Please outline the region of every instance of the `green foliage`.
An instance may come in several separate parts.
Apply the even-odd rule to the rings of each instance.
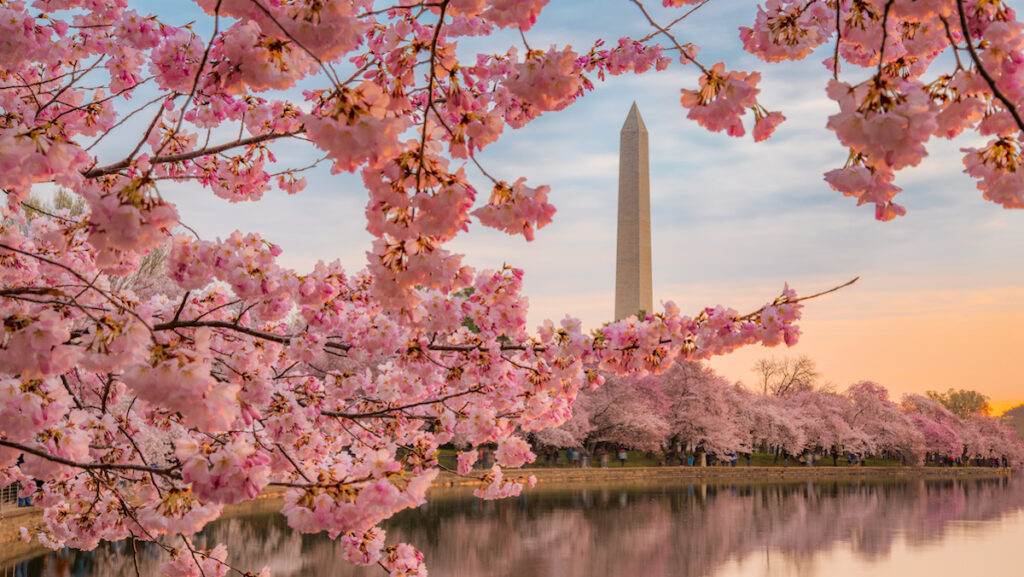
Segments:
[[[1024,441],[1024,404],[1022,404],[1009,410],[1002,416],[1001,420],[1003,424],[1012,428],[1015,430],[1018,438]]]
[[[465,300],[470,298],[475,292],[475,287],[466,287],[464,288],[453,292],[451,296]],[[465,316],[460,324],[475,334],[479,334],[481,330],[470,316]]]
[[[70,217],[77,217],[85,213],[87,209],[87,204],[83,198],[64,189],[58,189],[52,199],[48,200],[33,192],[26,201],[22,202],[22,208],[29,221],[41,215],[51,215],[60,210],[68,210]]]
[[[475,292],[475,287],[470,286],[453,292],[451,295],[458,298],[467,299],[472,296]]]
[[[465,327],[475,334],[480,334],[481,330],[476,324],[471,317],[467,316],[462,320],[461,326]]]
[[[990,409],[988,397],[976,391],[963,389],[957,390],[950,388],[947,392],[927,391],[926,395],[930,398],[940,402],[945,408],[962,419],[966,419],[975,415],[989,416]]]

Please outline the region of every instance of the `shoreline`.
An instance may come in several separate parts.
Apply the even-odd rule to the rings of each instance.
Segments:
[[[534,491],[546,484],[582,484],[634,482],[641,483],[669,481],[684,481],[749,483],[857,479],[861,480],[966,479],[979,479],[1011,476],[1013,470],[1002,468],[968,467],[957,468],[892,466],[872,467],[833,467],[829,466],[809,467],[801,466],[783,467],[779,466],[695,467],[673,466],[647,467],[610,467],[604,468],[544,468],[504,469],[505,478],[524,479],[532,475],[537,478],[538,484]],[[435,480],[431,488],[474,485],[479,481],[442,471]],[[481,475],[484,471],[472,471],[476,475]]]
[[[928,480],[988,479],[1013,476],[1010,469],[974,467],[964,468],[906,467],[672,467],[534,468],[504,470],[506,478],[525,480],[530,474],[537,478],[537,487],[524,489],[524,493],[583,488],[632,486],[657,484],[674,485],[689,483],[710,484],[751,484],[832,481],[866,482]],[[0,510],[0,564],[7,565],[33,558],[48,551],[36,541],[27,544],[20,540],[19,527],[24,526],[34,533],[43,523],[42,510],[36,507],[19,508],[6,506]],[[220,520],[263,513],[276,513],[281,505],[284,489],[272,488],[248,502],[225,507]],[[463,495],[479,483],[478,479],[463,477],[442,470],[429,490],[427,498]],[[482,475],[484,471],[473,471],[473,475]]]

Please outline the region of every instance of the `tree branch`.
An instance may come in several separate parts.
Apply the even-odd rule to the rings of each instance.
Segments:
[[[297,135],[303,133],[305,129],[300,129],[295,131],[283,133],[271,133],[245,138],[222,144],[193,151],[155,157],[149,161],[153,165],[159,164],[180,162],[208,155],[216,154],[230,149]],[[131,158],[127,158],[104,167],[94,168],[81,173],[86,178],[95,178],[116,173],[131,165]]]
[[[129,470],[171,477],[176,477],[174,472],[178,467],[157,468],[143,465],[138,465],[127,463],[87,463],[79,462],[51,454],[33,447],[10,441],[0,439],[0,446],[4,446],[24,452],[47,460],[87,471],[98,470]]]
[[[989,86],[996,98],[999,99],[1006,109],[1013,117],[1019,129],[1024,133],[1024,120],[1020,115],[1016,107],[998,87],[994,79],[984,67],[972,41],[966,16],[963,0],[956,0],[961,27],[967,47],[972,59],[980,74]]]

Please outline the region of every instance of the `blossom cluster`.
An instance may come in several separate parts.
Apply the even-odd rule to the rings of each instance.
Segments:
[[[949,139],[967,130],[994,137],[984,149],[965,148],[965,172],[976,179],[984,197],[1009,209],[1024,206],[1024,191],[1012,160],[1004,160],[1003,152],[1011,149],[1024,130],[1019,107],[1024,98],[1019,64],[1024,57],[1024,31],[1013,9],[1001,0],[880,0],[825,2],[821,0],[769,0],[759,9],[754,26],[741,28],[740,35],[746,50],[766,61],[795,60],[810,56],[815,48],[834,38],[835,46],[824,62],[834,75],[827,88],[828,97],[837,102],[841,111],[829,118],[829,127],[850,150],[850,159],[844,167],[826,173],[825,178],[832,188],[856,199],[859,204],[875,204],[877,219],[888,220],[905,213],[905,208],[892,200],[902,189],[894,183],[896,170],[917,165],[927,154],[925,145],[931,136]],[[852,83],[839,80],[841,61],[872,71],[870,79]],[[954,69],[936,73],[941,54],[953,52]]]

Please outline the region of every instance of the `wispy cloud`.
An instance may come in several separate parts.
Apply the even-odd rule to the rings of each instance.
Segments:
[[[969,385],[995,393],[1020,382],[1004,361],[1021,347],[1016,327],[1024,318],[1024,275],[1017,266],[1024,254],[1024,215],[1002,210],[984,200],[963,172],[959,149],[976,141],[932,141],[928,160],[898,176],[909,215],[892,223],[875,223],[872,211],[828,188],[821,173],[844,164],[847,152],[824,126],[837,107],[823,95],[829,73],[821,64],[828,47],[804,62],[765,66],[740,50],[735,28],[754,19],[751,3],[712,2],[680,27],[680,39],[703,43],[702,56],[709,64],[723,59],[733,68],[763,68],[762,101],[789,118],[766,144],[708,133],[687,119],[679,101],[679,88],[696,86],[697,72],[691,67],[638,77],[613,77],[567,111],[547,115],[522,130],[507,130],[502,140],[479,155],[489,172],[509,180],[525,175],[532,185],[549,184],[559,212],[532,244],[475,225],[469,236],[453,243],[472,266],[495,268],[506,262],[526,269],[525,289],[531,300],[531,324],[570,312],[592,327],[610,318],[613,306],[617,180],[618,131],[632,100],[638,102],[651,135],[655,300],[675,299],[688,311],[716,302],[751,310],[773,297],[787,280],[805,294],[861,274],[860,284],[807,307],[801,351],[816,357],[825,375],[841,383],[856,378],[874,378],[897,390]],[[309,173],[310,188],[293,198],[273,191],[260,203],[232,205],[193,185],[164,186],[163,192],[178,203],[184,220],[206,237],[224,236],[234,230],[259,231],[284,248],[284,263],[303,271],[319,259],[339,259],[352,270],[363,267],[370,236],[363,230],[365,194],[356,175],[330,176],[326,167]],[[550,4],[537,28],[526,34],[534,48],[570,44],[581,50],[597,37],[615,43],[617,30],[644,35],[649,29],[631,3],[562,1]],[[748,378],[750,360],[770,352],[756,349],[721,359],[716,365],[733,378]],[[283,148],[277,154],[306,158],[309,149]],[[487,180],[467,167],[485,200]]]

